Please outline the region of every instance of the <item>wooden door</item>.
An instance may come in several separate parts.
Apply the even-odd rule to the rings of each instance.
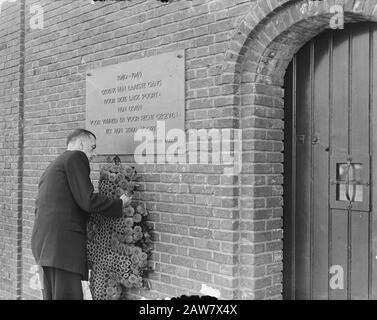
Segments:
[[[377,299],[377,196],[376,192],[377,172],[377,26],[370,23],[348,24],[344,30],[331,30],[324,32],[307,44],[297,53],[287,71],[285,82],[285,157],[284,203],[284,299]]]

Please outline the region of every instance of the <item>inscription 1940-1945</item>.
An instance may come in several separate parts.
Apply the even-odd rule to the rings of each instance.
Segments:
[[[127,62],[94,70],[88,72],[86,84],[86,127],[98,136],[98,154],[132,154],[136,146],[133,138],[136,131],[143,128],[156,131],[156,121],[165,121],[166,130],[177,128],[184,130],[184,51],[177,51],[160,55]]]

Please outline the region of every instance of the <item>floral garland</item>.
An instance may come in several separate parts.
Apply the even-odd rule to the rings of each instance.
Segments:
[[[99,214],[92,214],[87,226],[87,247],[89,268],[91,272],[89,285],[93,300],[115,300],[126,299],[126,289],[144,287],[149,288],[149,283],[145,276],[147,272],[151,270],[148,263],[152,248],[149,232],[150,228],[145,224],[148,213],[143,204],[132,201],[130,205],[123,208],[123,214],[121,218],[106,217]],[[133,167],[123,167],[118,157],[114,157],[114,164],[108,163],[100,169],[99,192],[111,198],[118,198],[124,194],[129,197],[133,195],[135,189],[139,186],[137,181],[140,177]]]

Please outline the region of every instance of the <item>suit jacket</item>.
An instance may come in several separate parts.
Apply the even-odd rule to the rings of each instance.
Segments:
[[[86,246],[86,224],[91,213],[99,213],[107,216],[122,217],[122,199],[112,199],[94,192],[93,186],[90,180],[90,171],[89,162],[85,153],[78,151],[71,151],[67,150],[50,164],[40,179],[35,211],[36,214],[32,234],[31,246],[33,255],[38,265],[54,267],[68,271],[81,274],[84,280],[88,280],[88,272]]]

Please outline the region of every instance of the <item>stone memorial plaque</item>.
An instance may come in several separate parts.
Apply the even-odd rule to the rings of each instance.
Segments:
[[[136,147],[143,142],[134,141],[134,134],[139,129],[149,129],[157,139],[156,128],[157,122],[163,121],[167,132],[172,129],[179,129],[184,130],[185,92],[185,59],[184,50],[181,50],[151,57],[139,59],[88,71],[86,79],[86,128],[94,133],[97,137],[97,154],[133,154]]]

